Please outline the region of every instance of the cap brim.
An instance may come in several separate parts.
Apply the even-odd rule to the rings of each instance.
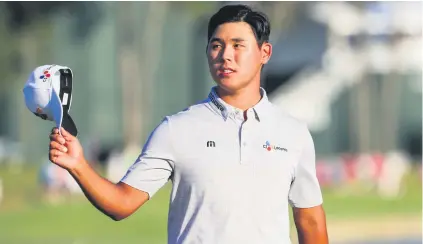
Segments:
[[[57,128],[63,127],[65,130],[74,136],[77,136],[77,129],[75,124],[73,120],[68,113],[64,111],[61,101],[58,94],[56,93],[54,89],[53,88],[53,92],[51,94],[51,98],[49,106],[54,120]]]
[[[76,137],[78,132],[75,124],[73,120],[69,114],[65,113],[63,116],[62,121],[62,127],[71,134]]]

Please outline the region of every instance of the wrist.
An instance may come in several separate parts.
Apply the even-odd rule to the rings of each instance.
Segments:
[[[85,158],[82,157],[82,159],[77,161],[72,167],[68,169],[69,173],[70,173],[75,176],[78,176],[84,173],[89,166],[89,165]]]

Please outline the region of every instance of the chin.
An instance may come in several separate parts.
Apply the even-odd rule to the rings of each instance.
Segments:
[[[244,83],[239,81],[239,80],[234,79],[230,79],[224,78],[223,79],[219,78],[217,79],[215,79],[216,84],[224,90],[228,92],[228,93],[232,93],[237,91],[249,85],[247,84],[249,83]]]
[[[235,91],[241,88],[242,86],[240,83],[232,79],[215,79],[216,84],[224,90],[230,92],[231,92]]]

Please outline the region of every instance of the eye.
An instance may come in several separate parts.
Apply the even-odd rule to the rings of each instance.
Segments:
[[[236,48],[237,49],[242,47],[242,45],[238,43],[236,43],[235,45],[234,43],[234,48]]]
[[[219,44],[212,44],[211,46],[212,50],[216,50],[220,48],[222,46]]]

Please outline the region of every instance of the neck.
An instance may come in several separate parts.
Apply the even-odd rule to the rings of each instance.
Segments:
[[[225,90],[220,87],[217,88],[217,92],[220,98],[226,103],[234,107],[242,110],[245,111],[254,106],[259,102],[261,98],[260,87],[259,85],[253,85],[255,86],[250,85],[243,88],[239,90],[233,92],[229,92]]]

